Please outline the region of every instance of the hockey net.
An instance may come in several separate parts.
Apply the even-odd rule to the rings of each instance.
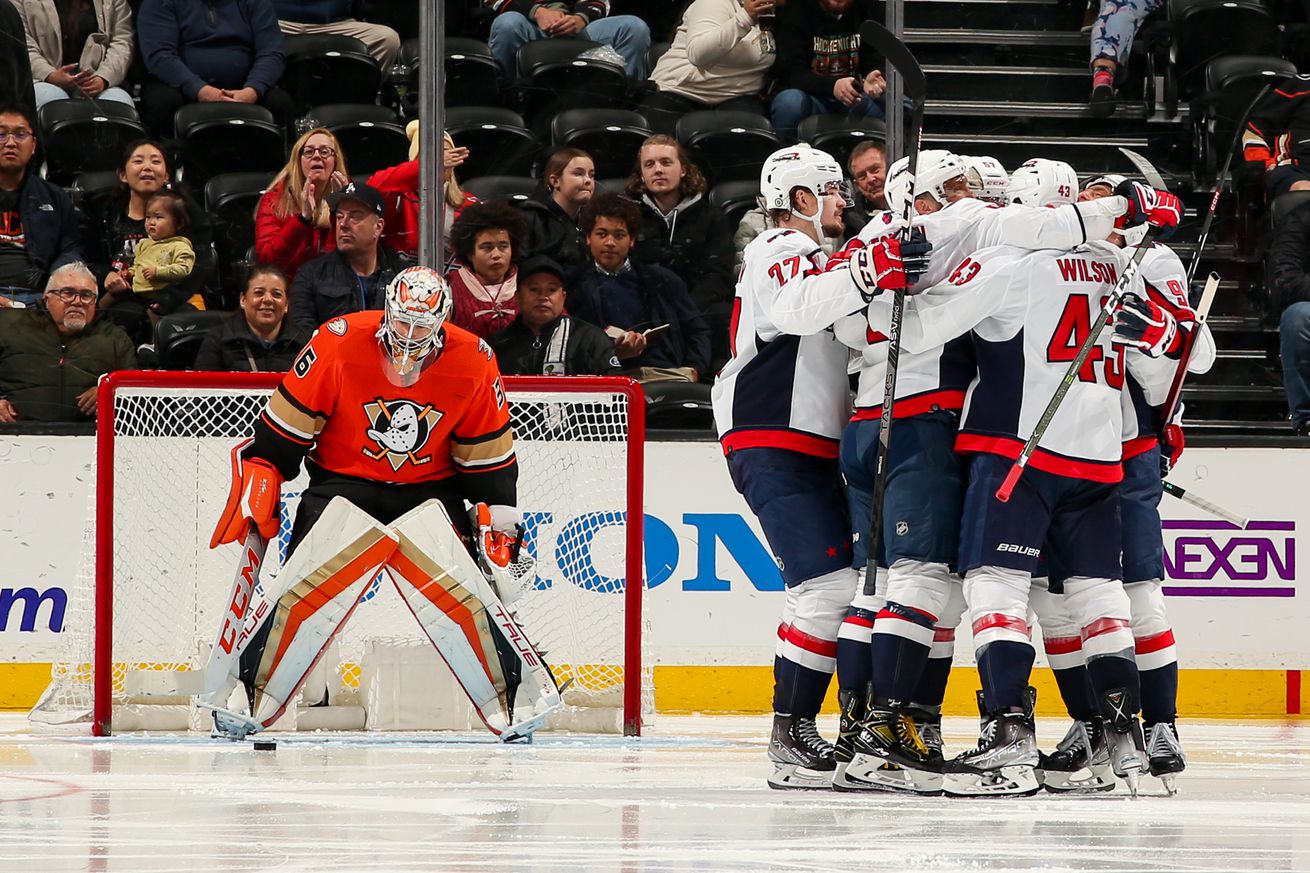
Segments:
[[[96,734],[135,729],[208,729],[208,722],[192,706],[177,677],[197,677],[214,637],[239,556],[240,544],[209,550],[208,539],[227,499],[231,447],[248,435],[278,377],[267,374],[117,373],[104,380],[99,391],[95,491],[61,656],[53,666],[52,682],[31,715],[34,721],[53,723],[90,721]],[[565,688],[566,711],[580,717],[555,719],[547,726],[637,734],[654,713],[651,661],[644,653],[641,527],[644,400],[631,380],[593,377],[505,377],[520,469],[519,502],[527,529],[524,546],[537,562],[517,608],[522,624]],[[410,697],[411,709],[427,707],[431,676],[386,684],[396,660],[428,664],[449,676],[387,577],[378,575],[321,664],[331,706],[365,711],[383,698]],[[282,564],[300,491],[306,483],[303,477],[283,485],[284,503],[280,537],[268,547],[263,577]],[[439,718],[431,723],[404,722],[414,728],[461,727]],[[375,715],[350,726],[377,727]]]

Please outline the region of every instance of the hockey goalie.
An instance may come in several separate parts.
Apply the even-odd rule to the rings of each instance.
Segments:
[[[198,705],[214,711],[215,733],[238,740],[269,727],[282,714],[376,576],[388,577],[491,731],[504,741],[530,736],[562,702],[550,670],[528,640],[513,613],[515,566],[522,525],[516,505],[517,467],[506,397],[492,352],[482,340],[445,321],[451,307],[450,288],[438,273],[423,266],[402,270],[385,289],[385,308],[336,318],[322,325],[268,401],[251,439],[234,449],[231,493],[210,545],[244,541],[243,566],[259,564],[265,544],[278,533],[281,482],[296,477],[303,461],[310,476],[296,515],[286,562],[272,582],[265,578],[264,602],[256,610],[255,571],[238,572],[204,675]],[[238,682],[245,690],[250,713],[233,712],[226,705]]]

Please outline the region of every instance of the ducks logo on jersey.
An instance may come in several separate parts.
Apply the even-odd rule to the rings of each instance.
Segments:
[[[384,400],[380,398],[364,405],[363,409],[371,425],[365,434],[377,443],[379,448],[364,447],[362,451],[369,458],[376,460],[385,458],[395,471],[407,462],[417,466],[431,462],[431,456],[419,457],[419,453],[426,444],[443,413],[430,406],[420,406],[409,400]]]

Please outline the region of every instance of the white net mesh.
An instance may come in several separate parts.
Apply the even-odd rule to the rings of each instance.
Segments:
[[[36,721],[59,722],[89,719],[94,695],[95,592],[112,592],[114,609],[112,683],[116,719],[121,707],[186,701],[136,697],[136,689],[171,671],[194,671],[205,662],[240,553],[237,543],[210,551],[208,540],[227,497],[232,445],[250,434],[269,390],[256,388],[202,388],[189,386],[119,387],[114,396],[113,578],[96,581],[94,524],[88,525],[76,598],[66,628],[63,655],[53,668],[52,684],[32,714]],[[560,379],[548,392],[522,390],[506,379],[520,469],[519,504],[526,521],[525,549],[537,562],[516,610],[525,628],[554,669],[570,706],[623,709],[625,683],[640,681],[645,718],[654,713],[650,661],[644,657],[641,678],[624,675],[629,433],[628,397],[614,389],[586,385],[587,380]],[[359,703],[361,664],[369,643],[428,646],[416,623],[385,576],[377,578],[336,641],[332,703]],[[304,478],[285,484],[281,537],[269,546],[264,574],[281,565]]]

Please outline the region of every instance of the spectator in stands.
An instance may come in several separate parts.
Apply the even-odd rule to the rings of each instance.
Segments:
[[[880,18],[868,0],[791,0],[778,12],[776,73],[781,90],[774,98],[771,111],[774,128],[784,143],[796,142],[796,128],[801,120],[811,115],[840,113],[855,116],[883,118],[882,101],[886,83],[877,67],[882,61],[871,48],[861,49],[858,30],[863,21]]]
[[[615,192],[597,195],[583,211],[582,226],[587,239],[591,261],[572,270],[568,280],[570,314],[603,328],[614,340],[614,350],[628,374],[642,381],[668,380],[699,381],[709,368],[711,349],[709,326],[692,301],[680,277],[659,265],[634,264],[628,257],[643,223],[640,211],[633,202]]]
[[[283,34],[334,34],[354,37],[360,40],[377,60],[385,75],[400,52],[401,42],[398,32],[386,25],[360,21],[353,17],[354,0],[272,0]]]
[[[19,0],[27,37],[27,48],[34,81],[35,100],[38,108],[52,101],[78,97],[112,100],[132,105],[131,95],[120,87],[133,60],[134,38],[131,8],[126,0]]]
[[[492,23],[488,42],[492,53],[507,78],[512,81],[517,77],[517,55],[520,48],[528,42],[549,37],[580,37],[611,46],[624,60],[629,78],[637,82],[646,76],[646,54],[651,42],[650,30],[642,19],[631,15],[609,16],[610,0],[487,0],[497,14]]]
[[[520,266],[516,293],[518,313],[514,321],[490,338],[501,373],[515,375],[618,375],[621,366],[615,352],[614,342],[597,326],[564,314],[566,296],[564,271],[558,264],[544,256],[535,256],[524,261]]]
[[[1287,191],[1310,190],[1310,100],[1306,99],[1310,92],[1306,86],[1310,77],[1302,76],[1284,87],[1272,88],[1253,109],[1242,135],[1243,157],[1246,164],[1246,175],[1256,178],[1263,176],[1270,201]]]
[[[843,210],[843,222],[847,238],[853,237],[865,226],[872,214],[886,209],[886,199],[883,191],[886,171],[884,143],[868,140],[859,143],[851,152],[847,165],[850,178],[854,184],[854,205]]]
[[[150,198],[147,204],[145,224],[147,236],[138,246],[132,271],[132,288],[134,296],[144,299],[148,304],[151,312],[158,315],[169,314],[188,294],[181,286],[193,271],[196,259],[194,249],[188,236],[189,224],[185,203],[181,197],[171,192],[161,191]]]
[[[418,120],[412,120],[407,124],[406,131],[410,141],[409,160],[399,165],[376,172],[369,179],[369,184],[383,193],[386,204],[384,244],[393,251],[411,257],[417,257],[419,245],[419,206],[418,193],[420,170],[417,159],[419,150]],[[455,176],[455,169],[468,159],[469,149],[455,146],[449,134],[442,134],[445,145],[443,163],[443,186],[446,198],[442,239],[447,241],[447,261],[450,255],[449,244],[452,225],[464,207],[475,202],[476,198],[462,190]]]
[[[1103,118],[1111,116],[1115,112],[1114,88],[1117,71],[1128,59],[1133,38],[1147,15],[1164,8],[1166,0],[1101,0],[1100,12],[1091,29],[1091,53],[1092,87],[1088,110],[1093,117]]]
[[[258,264],[253,266],[239,297],[239,309],[215,331],[203,339],[194,364],[194,370],[245,372],[283,372],[289,369],[296,357],[309,340],[312,333],[286,320],[288,305],[287,281],[283,273],[274,265]]]
[[[294,279],[291,290],[291,316],[296,325],[310,332],[334,317],[369,309],[381,309],[386,285],[405,266],[398,257],[381,244],[385,209],[381,193],[369,185],[352,183],[343,190],[328,196],[327,201],[333,216],[335,245],[333,251],[305,263]]]
[[[345,187],[350,181],[345,157],[335,136],[325,128],[315,128],[301,135],[292,148],[288,162],[273,180],[257,206],[255,225],[255,248],[257,261],[277,265],[292,281],[301,264],[333,249],[334,243],[331,227],[331,211],[326,202],[327,196]]]
[[[30,306],[42,299],[42,289],[53,269],[81,258],[80,232],[72,204],[62,189],[45,181],[31,164],[37,144],[36,127],[28,108],[16,103],[0,106],[0,307],[8,307],[13,300]]]
[[[774,35],[771,26],[775,10],[775,0],[695,0],[687,8],[668,49],[657,62],[651,74],[651,83],[657,89],[644,98],[639,108],[656,133],[675,135],[677,119],[686,112],[709,109],[742,110],[764,115],[763,93],[775,59]]]
[[[95,276],[85,264],[75,260],[58,266],[50,275],[44,294],[44,308],[0,309],[0,422],[27,421],[61,422],[86,421],[95,414],[98,378],[108,372],[136,367],[136,356],[129,337],[114,325],[95,319],[98,290]]]
[[[658,264],[679,275],[709,326],[712,338],[712,361],[725,363],[728,357],[729,322],[734,292],[732,229],[723,213],[706,199],[707,183],[680,143],[668,135],[658,134],[648,138],[639,149],[637,164],[627,183],[627,193],[638,203],[645,222],[632,251],[634,259],[643,264]]]
[[[1310,203],[1293,210],[1277,228],[1270,245],[1267,274],[1270,294],[1277,311],[1281,311],[1280,336],[1283,376],[1293,429],[1297,434],[1310,435]]]
[[[522,208],[528,220],[525,254],[545,254],[568,270],[586,260],[585,240],[578,223],[581,210],[592,198],[595,188],[595,170],[592,158],[580,149],[566,147],[555,150],[548,158],[543,169],[543,187],[524,203]]]
[[[139,50],[152,80],[142,87],[141,104],[143,122],[159,137],[172,136],[174,113],[188,102],[221,102],[256,103],[266,106],[283,126],[288,125],[295,111],[292,99],[278,84],[284,72],[283,40],[271,0],[143,0],[137,19]]]
[[[516,291],[518,279],[516,264],[523,250],[524,218],[521,212],[504,201],[471,204],[453,225],[451,240],[458,266],[446,275],[451,287],[453,308],[449,317],[453,323],[485,339],[508,326],[518,314]]]
[[[10,2],[0,2],[0,44],[10,47],[8,51],[0,52],[0,104],[17,103],[31,113],[36,111],[33,76],[29,58],[26,52],[13,49],[26,41],[25,25],[18,9]]]

